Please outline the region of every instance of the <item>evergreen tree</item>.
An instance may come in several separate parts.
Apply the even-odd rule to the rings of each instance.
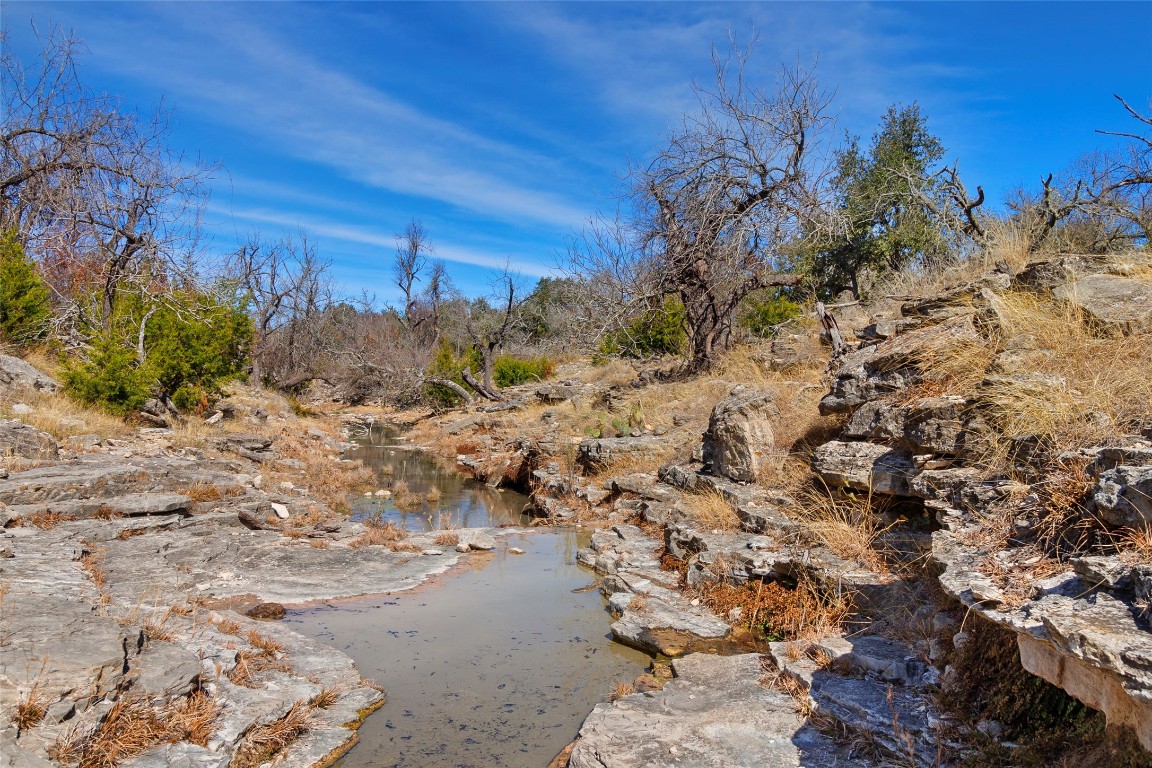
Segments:
[[[0,239],[0,340],[23,345],[42,339],[46,335],[50,316],[50,292],[40,275],[34,263],[25,256],[23,249],[13,232],[7,232]]]
[[[822,293],[829,296],[848,288],[859,298],[863,276],[874,277],[932,259],[943,247],[943,236],[928,207],[918,200],[914,185],[927,183],[931,167],[943,157],[944,149],[939,139],[928,130],[927,121],[917,104],[908,106],[894,105],[889,108],[867,151],[861,149],[859,137],[849,136],[843,149],[836,153],[835,161],[837,172],[833,179],[840,224],[837,232],[816,242],[807,256],[807,268]]]

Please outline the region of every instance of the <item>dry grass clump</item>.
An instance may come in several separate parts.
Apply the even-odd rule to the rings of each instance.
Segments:
[[[221,488],[215,485],[209,484],[199,484],[187,488],[183,490],[184,495],[188,497],[190,501],[196,503],[201,502],[216,501],[224,498],[225,494]]]
[[[738,624],[772,641],[802,639],[812,641],[838,633],[851,612],[851,604],[846,595],[820,591],[807,582],[800,582],[792,589],[776,581],[767,582],[758,580],[741,585],[735,585],[724,582],[696,587],[694,591],[704,603],[719,616],[732,617],[739,608]]]
[[[1117,536],[1118,546],[1121,551],[1121,557],[1134,565],[1147,564],[1152,564],[1152,525],[1145,525],[1134,528],[1127,528],[1120,531]]]
[[[122,694],[97,727],[87,732],[71,733],[61,737],[48,748],[48,755],[56,762],[84,768],[111,768],[145,751],[161,744],[188,741],[205,747],[211,734],[218,712],[217,704],[204,691],[197,691],[177,704],[159,708],[154,701],[138,695]]]
[[[18,522],[20,526],[27,525],[43,530],[49,530],[64,522],[74,521],[78,519],[75,515],[60,513],[49,510],[42,510],[31,515],[20,518]]]
[[[81,566],[96,587],[101,588],[105,586],[107,581],[105,562],[106,548],[99,547],[85,541],[86,550],[80,558]]]
[[[877,573],[887,573],[889,564],[880,538],[893,524],[884,525],[876,513],[871,494],[858,495],[847,492],[835,492],[816,483],[796,493],[798,504],[789,513],[804,522],[805,531],[840,557],[857,561]]]
[[[439,546],[456,546],[459,542],[459,533],[454,531],[440,531],[434,535],[433,542]]]
[[[26,692],[18,694],[16,708],[11,720],[16,725],[18,734],[23,731],[38,725],[43,721],[48,709],[48,700],[41,687],[40,679],[37,678]]]
[[[408,532],[390,521],[382,525],[378,523],[369,522],[366,526],[366,530],[350,543],[351,548],[359,548],[367,546],[387,546],[392,547],[407,538]]]
[[[757,682],[764,687],[783,692],[791,697],[795,703],[798,716],[802,718],[808,718],[813,712],[813,703],[808,694],[808,689],[795,677],[783,671],[773,663],[770,657],[765,656],[761,658],[762,673]]]
[[[1006,292],[995,299],[994,308],[1005,338],[1016,336],[1027,338],[1035,349],[1051,352],[1034,360],[1034,373],[1062,378],[1067,385],[1046,387],[1034,398],[1018,387],[981,389],[980,396],[991,408],[1004,435],[1031,434],[1041,438],[1053,454],[1096,443],[1112,435],[1129,432],[1149,418],[1152,395],[1152,333],[1117,334],[1096,327],[1071,305],[1059,304],[1031,294]]]
[[[341,694],[338,688],[325,686],[308,700],[308,706],[317,709],[327,709],[334,705],[338,700]]]
[[[635,687],[632,683],[624,682],[617,682],[614,686],[610,696],[610,701],[615,701],[626,696],[636,693]]]
[[[298,700],[285,715],[277,720],[254,727],[246,733],[228,768],[255,768],[270,761],[307,731],[312,725],[312,708]]]
[[[731,531],[738,531],[741,527],[741,522],[736,510],[723,494],[713,490],[709,490],[704,492],[695,494],[686,494],[683,498],[683,505],[694,521],[702,527],[710,530]]]
[[[102,438],[127,436],[133,432],[132,428],[121,419],[73,400],[62,392],[52,393],[37,391],[23,391],[0,397],[0,415],[9,418],[15,418],[32,427],[47,432],[62,443],[69,437],[85,434],[93,434]],[[32,413],[13,416],[11,409],[16,402],[21,402],[32,408]]]

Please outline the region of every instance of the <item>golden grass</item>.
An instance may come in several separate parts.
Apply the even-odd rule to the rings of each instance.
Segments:
[[[1127,561],[1135,565],[1152,564],[1152,524],[1137,527],[1124,529],[1118,533],[1118,545],[1121,551],[1121,556]]]
[[[98,725],[91,731],[66,734],[48,748],[48,754],[56,762],[84,768],[111,768],[155,746],[187,740],[205,747],[219,712],[216,703],[205,692],[197,691],[174,705],[161,708],[153,701],[142,696],[122,694]]]
[[[818,485],[811,486],[797,493],[797,506],[789,513],[803,522],[805,531],[840,557],[859,562],[875,572],[883,574],[888,571],[888,562],[879,539],[892,525],[883,525],[875,512],[871,494],[857,494],[837,493]]]
[[[311,697],[308,702],[309,706],[316,709],[327,709],[334,705],[338,700],[340,696],[340,690],[334,687],[322,687],[320,691]]]
[[[713,490],[708,490],[701,493],[683,495],[682,505],[696,523],[705,529],[725,531],[738,531],[741,527],[741,522],[736,510],[723,494]]]
[[[127,436],[135,431],[123,419],[78,402],[61,392],[54,393],[26,390],[0,396],[0,417],[16,418],[34,428],[47,432],[62,443],[69,437],[85,434],[93,434],[103,438],[114,438]],[[16,416],[12,415],[12,408],[18,401],[32,407],[32,413]]]
[[[78,520],[75,515],[54,512],[50,510],[43,510],[27,516],[20,518],[17,523],[19,526],[28,525],[43,530],[48,530],[54,528],[61,523]]]
[[[610,700],[615,701],[626,696],[636,693],[636,689],[632,683],[624,682],[619,682],[614,685],[612,692],[610,694]]]
[[[454,531],[442,531],[435,534],[433,540],[436,545],[441,546],[456,546],[459,542],[459,534]]]
[[[81,566],[96,587],[103,588],[107,582],[105,563],[106,548],[99,547],[89,543],[85,545],[89,548],[80,558]]]
[[[980,391],[981,400],[991,407],[1001,432],[1008,436],[1025,433],[1042,436],[1055,453],[1097,443],[1110,436],[1127,432],[1149,417],[1152,393],[1152,333],[1111,334],[1092,327],[1072,306],[1054,303],[1031,294],[1007,293],[997,296],[994,305],[1005,338],[1028,333],[1035,341],[1036,348],[1054,353],[1035,362],[1035,373],[1063,377],[1068,386],[1045,388],[1041,396],[1020,395],[1017,388],[990,388]]]
[[[254,727],[246,733],[230,764],[230,768],[254,768],[270,761],[307,731],[313,725],[312,709],[305,703],[297,701],[285,715],[277,720]]]

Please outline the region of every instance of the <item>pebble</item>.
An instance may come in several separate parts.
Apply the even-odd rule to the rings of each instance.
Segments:
[[[519,555],[525,553],[525,550],[517,547],[510,547],[508,551],[511,554]]]

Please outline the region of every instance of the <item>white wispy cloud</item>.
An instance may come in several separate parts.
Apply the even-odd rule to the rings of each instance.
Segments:
[[[237,208],[209,204],[208,210],[218,215],[230,217],[239,223],[270,224],[288,230],[300,229],[312,235],[358,244],[380,249],[380,263],[390,265],[396,243],[395,235],[376,228],[361,226],[294,212],[261,208]],[[449,262],[500,270],[506,267],[512,271],[528,277],[547,277],[555,272],[519,254],[484,251],[456,243],[436,241],[433,257]]]
[[[172,34],[162,39],[138,39],[128,48],[117,43],[133,33],[130,23],[87,20],[91,44],[104,64],[165,89],[186,110],[189,106],[213,120],[250,133],[290,155],[335,170],[345,178],[376,188],[437,201],[507,222],[528,221],[563,228],[577,226],[587,215],[588,207],[537,181],[555,175],[556,160],[477,132],[411,104],[311,56],[293,40],[282,39],[229,5],[153,6],[149,9],[166,19]]]

